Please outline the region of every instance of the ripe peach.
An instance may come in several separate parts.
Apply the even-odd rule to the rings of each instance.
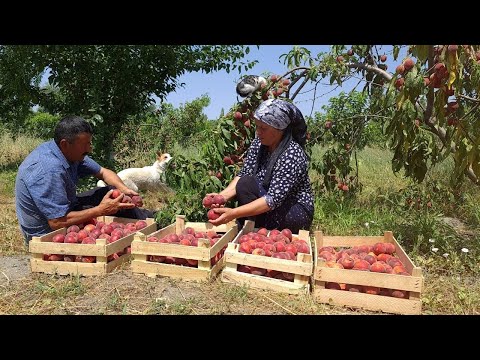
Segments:
[[[266,275],[266,269],[262,268],[254,267],[250,267],[250,270],[251,274],[256,275],[262,276]]]
[[[217,213],[212,209],[207,212],[207,216],[209,220],[215,220],[219,218],[222,215]]]
[[[328,282],[325,284],[325,288],[328,289],[338,290],[342,290],[340,284],[338,283],[332,282]]]
[[[186,259],[188,264],[193,267],[199,266],[198,265],[198,260],[190,259]]]
[[[87,232],[91,232],[95,230],[96,228],[97,227],[93,224],[88,224],[84,226],[83,230]]]
[[[120,190],[116,189],[114,189],[111,194],[111,198],[115,199],[119,197],[119,196],[123,194]]]
[[[373,245],[375,246],[374,247],[373,252],[378,256],[380,254],[385,253],[385,244],[383,243],[377,243]]]
[[[138,220],[135,224],[135,228],[138,230],[140,230],[146,227],[147,227],[147,225],[146,221],[142,220]]]
[[[75,255],[64,255],[63,261],[68,262],[75,262]]]
[[[377,261],[377,262],[372,263],[369,268],[371,272],[375,272],[384,273],[386,269],[385,270],[385,265],[381,262]]]
[[[282,230],[281,233],[282,234],[287,238],[290,240],[292,240],[292,231],[290,229],[286,228]]]
[[[210,208],[214,202],[214,195],[208,195],[204,197],[202,201],[203,206],[207,208]]]
[[[96,244],[96,240],[93,238],[89,236],[85,238],[80,242],[83,244]]]
[[[241,252],[251,254],[252,252],[252,248],[248,242],[243,242],[245,243],[240,244],[239,248],[239,252]]]
[[[255,248],[252,252],[253,255],[256,255],[265,256],[265,251],[261,248]]]
[[[131,202],[137,207],[142,207],[143,205],[143,201],[142,197],[138,195],[135,195],[131,197]]]
[[[265,228],[261,228],[257,231],[257,235],[258,234],[262,235],[267,236],[268,232],[269,231]]]
[[[82,256],[82,262],[91,263],[95,263],[96,261],[96,256]]]
[[[270,231],[269,237],[273,237],[281,233],[282,232],[277,229],[274,229]]]
[[[72,225],[67,228],[66,232],[69,233],[73,232],[78,233],[80,230],[79,226],[76,225]]]
[[[213,200],[213,204],[222,205],[224,205],[226,201],[225,200],[224,196],[218,194],[214,196]]]
[[[393,290],[391,291],[391,295],[392,297],[401,298],[408,298],[408,295],[406,291],[398,290]]]
[[[370,265],[367,261],[363,260],[356,260],[352,269],[354,270],[369,271]]]
[[[63,243],[65,239],[65,235],[61,234],[57,234],[52,238],[52,242],[57,243]]]
[[[111,234],[114,229],[112,226],[113,225],[108,224],[104,226],[103,226],[101,230],[103,234],[106,234],[111,235]]]
[[[354,258],[353,260],[350,256],[346,255],[338,260],[337,262],[342,265],[344,269],[351,269],[354,267],[355,263]],[[369,266],[368,262],[367,263]]]
[[[407,58],[403,63],[404,67],[406,71],[410,70],[415,65],[414,61],[410,58]]]
[[[363,292],[363,287],[362,285],[348,284],[346,285],[346,289],[347,291],[356,292]]]
[[[343,265],[337,262],[333,261],[328,261],[324,264],[328,267],[331,268],[335,268],[344,269]]]
[[[368,286],[364,286],[364,292],[368,294],[374,295],[378,295],[380,292],[380,288],[378,287]]]
[[[392,243],[384,243],[385,245],[385,252],[386,254],[390,254],[390,255],[394,253],[396,249],[395,250],[395,245]]]
[[[405,274],[409,275],[406,270],[404,266],[402,265],[398,265],[393,267],[393,273],[396,274]]]
[[[377,260],[380,261],[387,263],[387,262],[392,256],[386,253],[382,253],[377,256]]]
[[[63,261],[64,259],[64,255],[58,254],[51,254],[50,256],[49,254],[48,261]]]

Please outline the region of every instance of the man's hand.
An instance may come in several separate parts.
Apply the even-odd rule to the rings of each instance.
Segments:
[[[109,190],[104,197],[98,206],[100,210],[103,215],[110,215],[114,214],[120,210],[125,209],[130,209],[135,207],[135,204],[131,203],[122,203],[122,200],[125,194],[122,194],[113,200],[111,197],[113,190]]]

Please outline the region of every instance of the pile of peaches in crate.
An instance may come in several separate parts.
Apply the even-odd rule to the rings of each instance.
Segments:
[[[363,271],[410,276],[401,260],[395,255],[395,244],[387,242],[379,242],[373,245],[360,245],[347,248],[343,247],[339,247],[325,246],[318,249],[318,255],[319,259],[325,261],[325,265],[330,268],[349,269],[356,271]],[[400,298],[407,298],[408,295],[406,291],[369,286],[329,282],[324,286],[330,289],[345,290],[354,292],[358,292],[376,295],[390,296]]]
[[[91,219],[84,223],[79,225],[73,225],[67,228],[65,234],[60,233],[53,236],[52,243],[91,244],[96,244],[96,239],[105,239],[107,244],[113,243],[121,239],[126,236],[136,232],[146,227],[148,223],[144,220],[140,220],[127,223],[123,223],[114,221],[107,224],[103,221],[97,221],[97,219]],[[57,261],[80,262],[93,263],[97,261],[95,256],[70,255],[52,254],[43,254],[43,260],[48,261]],[[108,256],[107,261],[112,261],[120,257],[121,255],[130,253],[130,246],[127,246],[126,248]]]
[[[276,229],[270,231],[265,228],[260,228],[257,232],[253,231],[239,237],[238,241],[240,253],[245,253],[255,255],[296,261],[298,253],[310,254],[310,248],[305,240],[294,237],[290,229],[284,229],[280,231]],[[258,275],[277,278],[278,279],[293,281],[294,274],[244,265],[240,265],[237,271]]]
[[[159,238],[158,236],[151,236],[147,237],[147,242],[153,242],[198,247],[198,239],[209,239],[211,248],[216,242],[220,240],[222,234],[218,234],[215,230],[211,229],[206,231],[196,231],[191,227],[186,227],[179,235],[172,233]],[[198,265],[198,260],[192,259],[187,259],[178,257],[154,255],[147,256],[147,261],[195,267]],[[227,246],[225,245],[210,261],[212,266],[216,264],[221,258]]]

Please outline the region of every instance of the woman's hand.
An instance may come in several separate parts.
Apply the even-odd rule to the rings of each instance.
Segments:
[[[220,214],[220,217],[214,220],[209,220],[209,221],[212,225],[216,226],[228,223],[233,220],[235,219],[232,208],[221,207],[217,207],[212,209],[215,213]]]

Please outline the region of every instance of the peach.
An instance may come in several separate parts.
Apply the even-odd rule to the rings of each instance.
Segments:
[[[290,240],[292,240],[292,231],[290,229],[286,228],[282,230],[281,233]]]
[[[251,254],[252,252],[252,248],[248,242],[243,242],[245,243],[240,244],[239,248],[239,252]]]
[[[222,214],[217,213],[212,209],[207,212],[207,216],[209,220],[214,220],[218,219],[221,215]]]
[[[147,236],[147,242],[159,242],[159,239],[157,237],[153,236],[149,236],[148,238]]]
[[[251,273],[251,274],[256,275],[262,276],[266,275],[266,269],[255,267],[250,267]]]
[[[384,264],[380,262],[377,261],[370,265],[370,268],[369,268],[371,272],[375,272],[384,273],[386,269]]]
[[[338,290],[342,290],[340,285],[341,284],[332,282],[328,282],[325,284],[325,288],[328,289]]]
[[[197,267],[198,265],[198,260],[190,259],[186,259],[188,264],[193,267]]]
[[[340,258],[337,262],[342,265],[344,269],[351,269],[354,267],[355,263],[354,258],[353,260],[350,256],[346,255],[345,257]],[[358,260],[361,261],[365,261],[363,260]],[[366,263],[369,265],[367,261]]]
[[[97,227],[93,224],[88,224],[82,229],[88,232],[91,232],[95,230],[96,228]]]
[[[143,201],[142,197],[138,195],[135,195],[131,197],[131,202],[137,207],[142,207],[143,205]]]
[[[292,260],[296,260],[296,256],[293,252],[286,250],[285,253],[286,255],[287,253],[288,259]]]
[[[377,259],[373,254],[373,256],[369,254],[368,254],[364,256],[363,260],[367,261],[370,264],[376,263]]]
[[[251,238],[247,235],[243,235],[239,238],[238,243],[241,244],[245,242],[248,242],[250,239]]]
[[[211,194],[213,195],[208,195],[204,197],[202,201],[202,205],[207,208],[210,208],[214,202],[214,197],[215,195]]]
[[[96,261],[96,257],[94,256],[82,256],[82,262],[89,263],[95,263]]]
[[[80,242],[83,244],[96,244],[96,240],[93,238],[89,236],[85,238]]]
[[[277,229],[274,229],[270,231],[269,237],[273,237],[281,233],[282,232]]]
[[[284,252],[286,249],[286,245],[282,242],[278,241],[273,244],[275,247],[277,252]]]
[[[221,195],[218,194],[214,196],[213,200],[213,204],[222,205],[224,205],[226,202],[224,197],[225,196]]]
[[[351,284],[347,284],[346,286],[346,290],[348,291],[355,292],[363,292],[363,286],[359,285]]]
[[[295,256],[297,253],[297,248],[292,244],[288,244],[287,246],[286,244],[285,251],[289,251],[293,253]],[[333,253],[332,256],[334,256]]]
[[[356,260],[352,269],[354,270],[369,271],[370,265],[367,261],[363,260],[359,259],[361,260]]]
[[[378,287],[368,286],[364,286],[364,292],[368,294],[374,295],[378,295],[380,292],[380,288]]]
[[[110,235],[114,229],[112,226],[113,225],[108,224],[104,226],[103,226],[101,230],[102,232],[102,233]]]
[[[64,259],[64,255],[58,254],[51,254],[50,256],[49,254],[48,261],[63,261]]]
[[[147,227],[147,225],[146,221],[142,220],[138,220],[135,224],[135,228],[138,230],[142,229],[146,227]]]
[[[400,259],[395,257],[392,257],[387,260],[387,264],[393,268],[394,267],[398,265],[404,266]]]
[[[335,255],[327,251],[322,251],[318,256],[323,259],[327,261],[334,261],[336,259]]]
[[[334,261],[328,261],[324,264],[328,267],[331,268],[335,268],[344,269],[343,265]]]
[[[123,194],[120,190],[116,189],[114,189],[111,194],[111,198],[115,199],[119,197],[119,196]]]
[[[57,243],[63,243],[65,239],[65,235],[61,234],[57,234],[52,238],[52,242]]]
[[[191,246],[191,241],[189,239],[185,238],[181,240],[180,239],[179,244],[182,245],[187,246]]]
[[[75,255],[64,255],[63,261],[68,262],[75,262]]]
[[[401,298],[408,298],[408,295],[406,291],[398,290],[392,290],[391,295],[392,297]]]
[[[290,281],[294,281],[294,277],[296,276],[292,273],[282,272],[282,274],[285,279],[285,280]]]
[[[385,245],[385,252],[386,254],[390,254],[390,255],[394,253],[396,249],[395,250],[395,245],[392,243],[384,243]]]
[[[335,249],[331,246],[323,246],[325,247],[321,247],[318,251],[318,253],[322,252],[323,251],[327,251],[333,253],[331,254],[336,254],[336,253]],[[298,241],[296,241],[293,243],[294,245],[298,243]]]
[[[373,252],[378,256],[380,254],[385,253],[385,244],[383,243],[378,243],[374,244]]]
[[[268,232],[269,231],[265,228],[261,228],[257,231],[257,235],[258,234],[262,235],[267,236]]]
[[[398,265],[393,267],[393,273],[396,274],[407,273],[405,267],[401,265]]]
[[[265,251],[261,248],[255,248],[252,252],[253,255],[256,255],[265,256]]]
[[[388,262],[388,261],[392,256],[388,254],[384,253],[382,253],[377,256],[377,261],[382,261],[386,263]]]
[[[80,230],[79,226],[76,225],[72,225],[67,228],[66,232],[69,233],[73,232],[78,233]]]

